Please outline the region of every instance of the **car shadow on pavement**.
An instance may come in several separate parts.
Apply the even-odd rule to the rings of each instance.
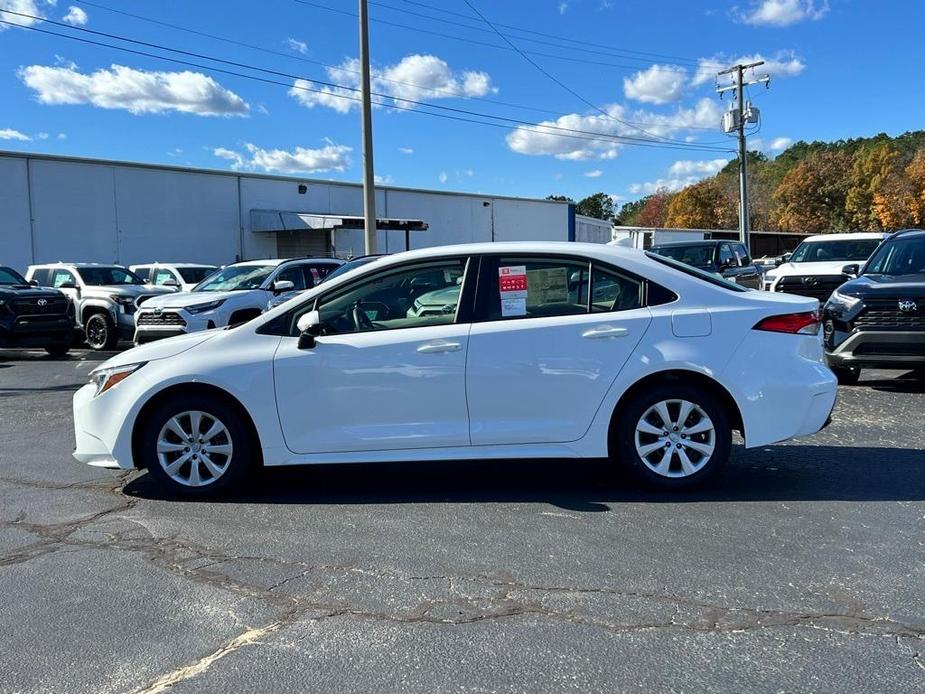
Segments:
[[[508,503],[546,503],[575,512],[607,512],[614,503],[680,503],[773,501],[908,501],[925,499],[925,451],[909,449],[788,445],[745,451],[737,446],[732,462],[720,476],[701,488],[680,492],[649,489],[615,473],[610,462],[594,460],[521,460],[327,465],[267,469],[255,474],[244,492],[208,500],[215,503],[284,504]],[[145,474],[132,479],[123,489],[127,495],[151,499],[190,501],[186,498],[168,496]]]
[[[878,378],[870,379],[864,378],[863,371],[861,380],[856,387],[859,388],[869,387],[875,390],[892,393],[925,393],[925,370],[910,371],[893,378]]]

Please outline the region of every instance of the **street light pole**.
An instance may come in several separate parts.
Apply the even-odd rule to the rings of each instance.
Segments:
[[[372,128],[371,91],[367,0],[359,0],[359,33],[361,73],[361,122],[363,146],[363,163],[364,167],[363,178],[364,207],[365,252],[367,255],[376,253],[377,235]]]

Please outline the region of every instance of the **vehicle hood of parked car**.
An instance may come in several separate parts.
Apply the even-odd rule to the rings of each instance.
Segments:
[[[60,298],[64,294],[57,290],[46,288],[34,287],[30,285],[5,285],[0,287],[0,298],[34,299],[43,298]]]
[[[97,368],[101,369],[154,361],[169,358],[187,351],[215,337],[224,331],[215,329],[180,335],[144,344],[120,353],[105,362]]]
[[[867,299],[886,298],[892,298],[925,299],[925,274],[894,275],[881,275],[875,274],[863,275],[842,285],[838,290],[839,294]]]
[[[175,308],[180,308],[219,301],[224,301],[236,297],[245,297],[252,291],[263,291],[261,290],[240,290],[238,291],[207,291],[170,293],[150,299],[143,304],[143,308],[160,308],[164,309]]]
[[[114,295],[132,297],[136,297],[144,295],[163,294],[172,294],[173,292],[170,288],[142,285],[126,284],[128,285],[92,285],[84,287],[81,297],[94,296],[98,297],[102,296],[106,297]]]
[[[790,261],[768,271],[766,274],[767,279],[774,279],[785,276],[801,276],[814,275],[818,276],[829,275],[838,275],[842,273],[842,269],[847,265],[856,263],[863,267],[864,263],[862,262],[846,260],[838,261],[808,262],[791,263]]]

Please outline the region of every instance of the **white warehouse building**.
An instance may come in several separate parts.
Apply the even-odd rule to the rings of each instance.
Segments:
[[[240,259],[310,255],[354,256],[364,253],[362,185],[283,176],[8,152],[0,152],[0,263],[23,271],[29,264],[62,261],[134,264],[156,261],[225,264]],[[390,253],[412,248],[481,241],[538,240],[579,240],[605,243],[611,239],[610,223],[577,215],[573,204],[545,200],[379,186],[376,190],[378,251]]]

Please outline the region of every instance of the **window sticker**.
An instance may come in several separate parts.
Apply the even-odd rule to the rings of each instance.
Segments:
[[[501,313],[502,317],[521,316],[526,316],[526,298],[501,298]]]
[[[529,289],[527,297],[529,304],[534,306],[565,303],[569,302],[567,269],[563,267],[531,270],[528,274]]]
[[[528,295],[528,280],[525,265],[519,266],[505,266],[499,267],[499,288],[502,302],[507,299],[526,299]]]

